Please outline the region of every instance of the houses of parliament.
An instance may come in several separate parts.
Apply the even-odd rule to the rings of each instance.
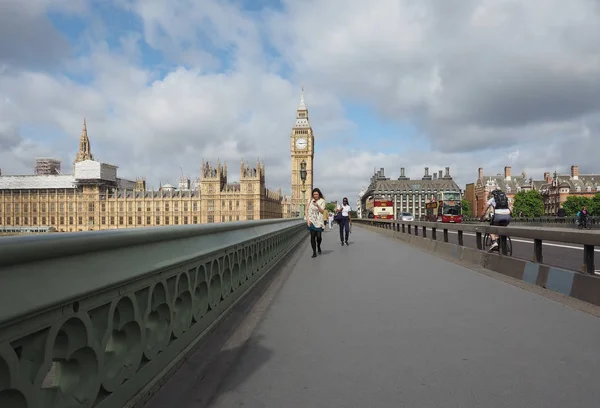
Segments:
[[[292,199],[282,194],[281,189],[273,192],[265,187],[265,165],[259,161],[253,167],[242,161],[240,165],[240,182],[229,183],[227,164],[202,162],[199,178],[193,181],[186,177],[180,177],[178,186],[163,185],[157,190],[147,190],[145,179],[127,180],[117,177],[117,167],[94,160],[85,119],[75,160],[73,174],[61,174],[59,161],[52,159],[38,159],[35,175],[2,175],[0,169],[0,232],[36,231],[43,232],[47,230],[65,232],[224,222],[290,217],[297,211],[292,209]],[[307,132],[307,110],[302,97],[297,116],[297,122],[292,131],[291,138],[295,141],[298,134]],[[296,202],[299,193],[295,168],[292,173],[292,193]],[[292,166],[298,163],[297,143],[293,142],[291,154]],[[312,154],[307,150],[304,154],[309,162],[312,177]]]

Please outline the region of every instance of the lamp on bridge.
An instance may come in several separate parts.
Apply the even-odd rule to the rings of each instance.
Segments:
[[[300,176],[302,183],[302,215],[304,218],[306,205],[305,201],[305,197],[306,187],[305,185],[307,176],[306,163],[304,160],[300,163]]]

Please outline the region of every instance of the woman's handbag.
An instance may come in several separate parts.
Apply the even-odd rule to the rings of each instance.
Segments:
[[[334,217],[334,221],[339,223],[342,219],[343,217],[341,211],[339,212],[337,212]]]

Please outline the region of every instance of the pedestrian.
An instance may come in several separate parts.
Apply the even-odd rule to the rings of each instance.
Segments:
[[[324,198],[319,188],[314,188],[312,191],[312,198],[306,209],[306,213],[305,214],[308,228],[310,232],[311,240],[311,246],[313,250],[312,258],[317,257],[317,253],[321,254],[322,233],[324,230],[324,215],[326,203]]]
[[[329,228],[330,232],[333,228],[334,213],[333,215],[333,213],[329,213],[328,216],[328,220]]]
[[[339,230],[341,243],[342,247],[344,244],[348,245],[348,241],[350,230],[350,226],[352,221],[350,216],[351,208],[346,197],[343,197],[342,205],[338,205],[337,211],[339,216],[338,217]]]

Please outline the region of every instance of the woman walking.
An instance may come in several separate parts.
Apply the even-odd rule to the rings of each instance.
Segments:
[[[350,214],[351,208],[346,197],[344,197],[343,200],[342,205],[338,207],[337,211],[341,214],[341,219],[340,217],[338,222],[339,226],[339,230],[341,243],[342,247],[344,244],[348,245],[348,239],[350,231],[351,218]]]
[[[312,191],[312,198],[308,206],[307,205],[305,216],[306,216],[307,224],[311,237],[311,246],[313,250],[313,258],[317,257],[317,251],[319,255],[321,252],[322,233],[324,230],[324,224],[325,200],[319,188],[314,188]]]

